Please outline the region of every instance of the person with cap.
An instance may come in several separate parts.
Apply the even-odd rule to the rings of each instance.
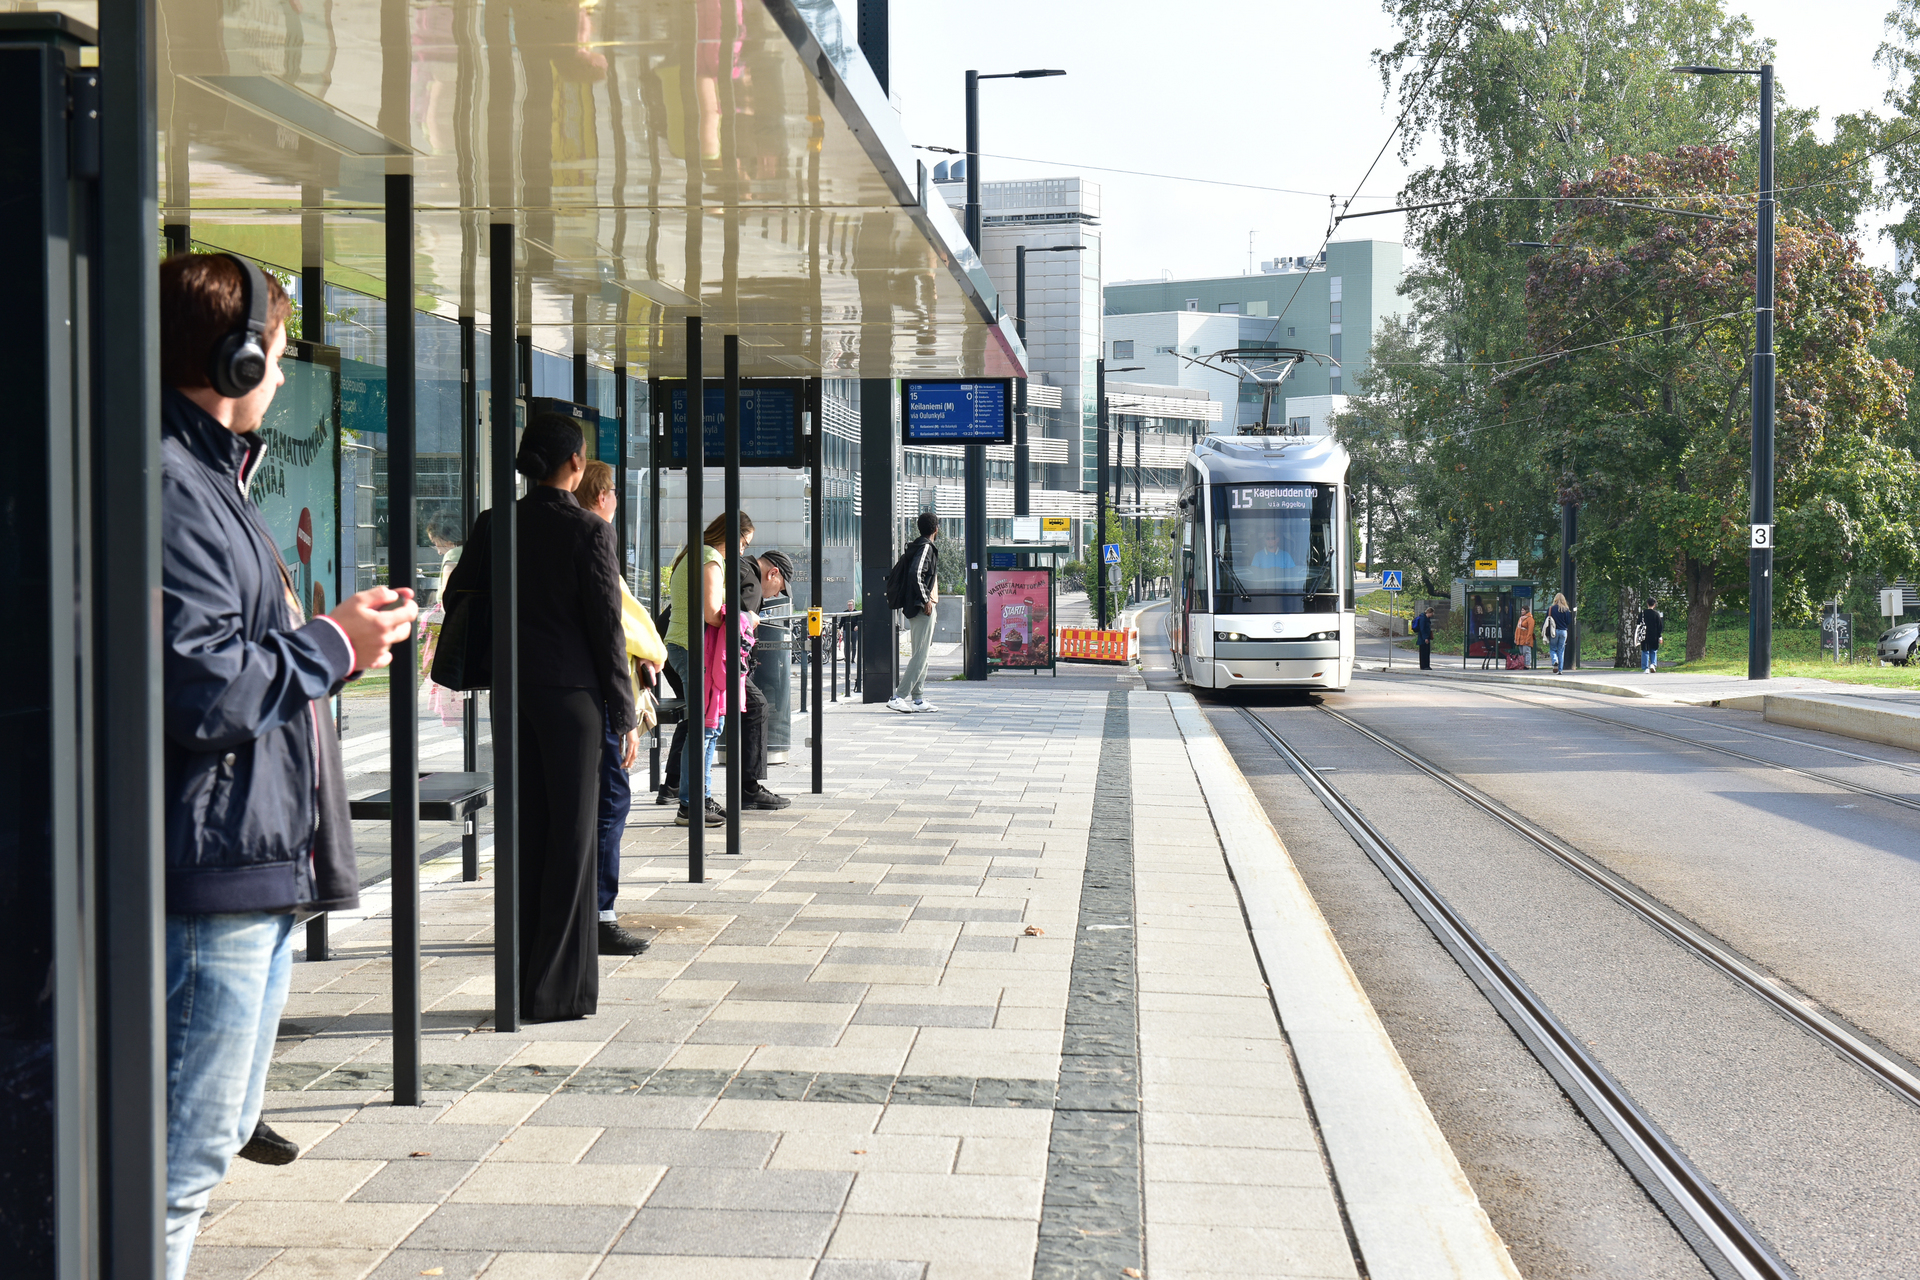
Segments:
[[[751,662],[746,674],[742,730],[742,808],[752,810],[778,810],[791,806],[792,800],[766,788],[769,701],[753,679]],[[763,601],[785,594],[794,569],[791,558],[782,550],[772,549],[742,561],[740,590],[742,612],[760,613]]]

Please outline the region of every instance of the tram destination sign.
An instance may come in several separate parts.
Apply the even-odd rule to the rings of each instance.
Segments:
[[[807,465],[802,416],[807,406],[806,384],[803,379],[744,379],[741,385],[741,466],[798,468]],[[673,469],[687,466],[687,390],[684,380],[654,380],[655,404],[666,406],[668,446],[664,465]],[[705,461],[709,467],[725,464],[725,386],[707,379],[704,390],[704,427]]]
[[[1006,445],[1012,443],[1012,379],[969,380],[902,380],[904,434],[907,443],[962,445]]]

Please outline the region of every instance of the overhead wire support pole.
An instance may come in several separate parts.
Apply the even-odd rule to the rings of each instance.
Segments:
[[[738,334],[726,334],[723,339],[724,415],[724,497],[727,525],[725,559],[726,616],[725,620],[726,686],[724,708],[727,755],[726,853],[735,857],[742,853],[741,811],[744,795],[745,738],[742,722],[744,710],[741,687],[742,664],[741,655],[742,627],[740,589],[743,565],[740,516],[741,410],[741,387]]]
[[[810,517],[810,605],[823,622],[818,633],[809,626],[812,694],[811,719],[811,790],[814,795],[824,792],[824,709],[822,701],[824,610],[824,508],[823,469],[824,439],[824,387],[822,378],[809,379],[811,492]]]
[[[489,425],[491,458],[491,593],[493,641],[490,710],[490,730],[493,762],[495,978],[495,1032],[513,1032],[520,1029],[518,834],[519,809],[517,568],[516,441],[519,345],[516,339],[514,254],[515,228],[510,222],[490,225],[490,356]]]
[[[1020,377],[1016,382],[1014,465],[1014,513],[1017,518],[1030,515],[1028,378]],[[1024,352],[1027,335],[1026,318],[1026,266],[1027,246],[1022,244],[1015,247],[1015,277],[1016,293],[1015,326]]]
[[[1774,337],[1775,213],[1774,171],[1773,64],[1760,67],[1759,210],[1755,309],[1756,345],[1752,373],[1752,504],[1753,546],[1750,550],[1749,583],[1750,605],[1749,680],[1766,680],[1771,676],[1773,568],[1775,367]]]
[[[688,589],[686,617],[687,657],[683,702],[687,730],[682,768],[688,818],[688,882],[704,883],[704,831],[706,779],[701,769],[704,761],[704,690],[705,564],[703,495],[705,447],[705,412],[701,318],[696,315],[686,318],[687,371],[685,393],[686,449],[686,551],[683,563]]]
[[[393,647],[389,686],[390,726],[390,867],[392,902],[394,1105],[417,1106],[422,1102],[421,1030],[422,1020],[419,856],[418,626]],[[386,397],[389,485],[388,586],[405,591],[416,586],[416,489],[415,382],[411,376],[389,377]],[[386,354],[388,370],[412,370],[416,367],[414,295],[414,195],[412,174],[388,174],[385,179],[385,266],[388,297],[400,301],[387,309]]]
[[[1106,360],[1100,357],[1096,362],[1096,428],[1098,459],[1096,477],[1096,536],[1093,558],[1096,581],[1096,629],[1106,630],[1108,611],[1105,556],[1106,534],[1106,509],[1109,461],[1109,439],[1106,385]]]

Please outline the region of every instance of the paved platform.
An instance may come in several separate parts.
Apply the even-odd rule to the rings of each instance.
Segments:
[[[195,1277],[738,1278],[860,1280],[930,1277],[1513,1275],[1512,1267],[1239,772],[1187,697],[1146,692],[1125,672],[1085,672],[928,687],[938,713],[907,716],[847,701],[828,708],[827,792],[750,818],[745,856],[730,859],[710,832],[707,883],[686,883],[685,832],[643,799],[627,834],[619,910],[629,926],[657,932],[646,956],[604,960],[597,1016],[500,1034],[491,1028],[492,869],[462,884],[456,856],[423,868],[427,1105],[391,1105],[388,921],[377,889],[357,917],[336,919],[334,959],[297,963],[267,1100],[267,1118],[306,1149],[291,1167],[237,1164],[202,1227]]]

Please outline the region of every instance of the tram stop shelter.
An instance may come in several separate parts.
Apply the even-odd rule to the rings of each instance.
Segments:
[[[596,401],[629,506],[660,465],[642,389],[650,378],[1025,376],[1025,352],[978,259],[909,147],[884,88],[829,0],[333,0],[302,5],[223,0],[64,0],[0,18],[0,96],[6,101],[0,218],[14,257],[0,284],[5,386],[19,425],[6,478],[9,681],[4,736],[9,891],[0,896],[0,987],[13,1117],[6,1138],[14,1276],[159,1275],[164,1148],[157,266],[163,252],[205,248],[249,255],[292,285],[306,365],[336,373],[341,529],[336,544],[303,523],[301,545],[341,553],[326,601],[376,581],[431,583],[439,559],[428,536],[436,510],[510,505],[514,441],[496,396]],[[396,1101],[418,1098],[418,787],[423,709],[412,678],[349,713],[391,779],[396,1024]],[[513,699],[502,686],[491,716],[496,868],[513,860]],[[516,1019],[512,893],[498,894],[497,1016]],[[502,520],[494,563],[511,574],[511,520]],[[500,619],[511,618],[512,581],[495,581]],[[396,652],[394,672],[419,669],[413,642]],[[889,494],[869,491],[867,512],[889,515]],[[570,380],[542,374],[556,352]]]
[[[1515,577],[1476,576],[1461,581],[1463,596],[1458,606],[1464,626],[1463,667],[1477,658],[1483,669],[1495,665],[1504,666],[1511,654],[1519,652],[1531,666],[1534,646],[1516,642],[1517,629],[1522,616],[1535,609],[1535,581]]]

